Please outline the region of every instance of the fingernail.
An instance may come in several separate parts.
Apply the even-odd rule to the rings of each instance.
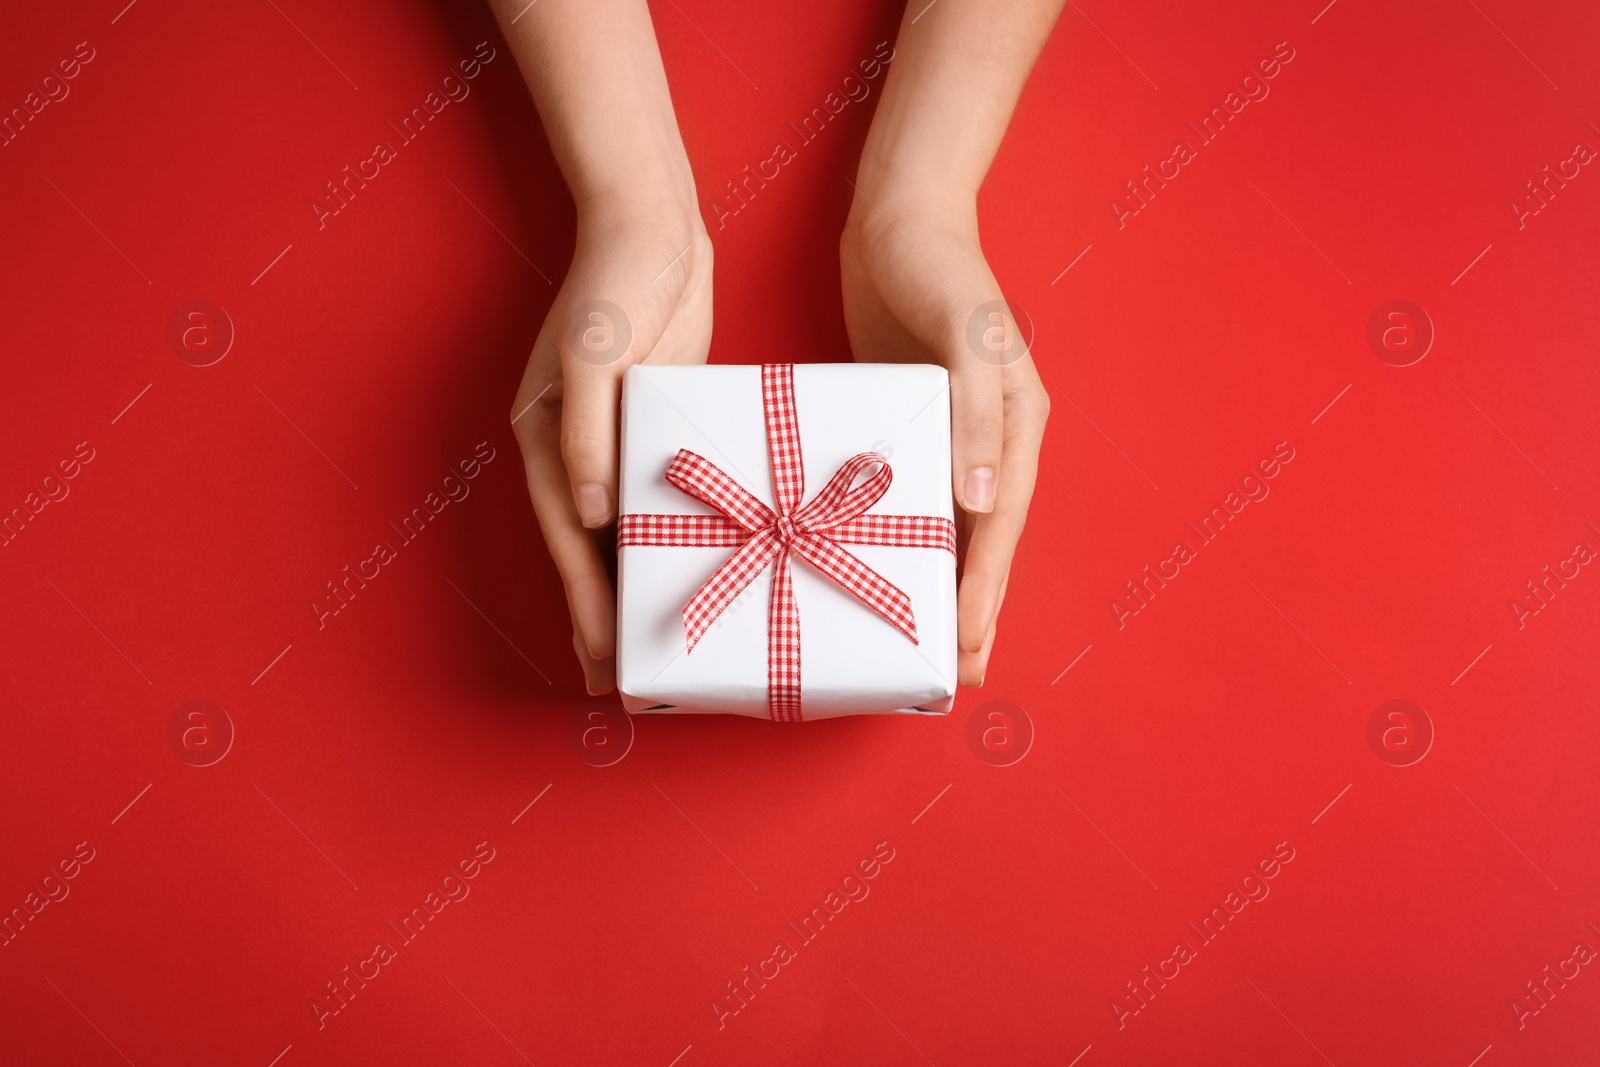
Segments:
[[[963,507],[970,512],[987,513],[993,510],[995,498],[995,470],[991,467],[982,467],[971,470],[967,475],[963,487]]]
[[[609,520],[611,509],[610,497],[604,486],[596,483],[586,483],[576,487],[575,498],[580,518],[584,526],[592,528],[602,526]]]

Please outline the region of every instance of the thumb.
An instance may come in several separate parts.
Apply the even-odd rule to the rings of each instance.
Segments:
[[[560,439],[560,448],[580,521],[587,528],[603,527],[613,520],[617,498],[618,466],[617,417],[621,376],[591,368],[569,368],[563,370],[563,394]]]
[[[994,510],[1003,444],[1004,367],[1022,357],[1026,349],[1005,301],[996,299],[981,303],[966,319],[964,334],[957,340],[955,352],[946,353],[945,363],[951,374],[952,487],[955,499],[967,513],[985,514]]]
[[[612,521],[617,505],[618,461],[617,421],[623,369],[646,358],[660,339],[672,307],[663,295],[645,291],[643,279],[597,286],[599,291],[617,293],[632,312],[609,299],[589,299],[573,304],[558,343],[562,370],[562,418],[560,445],[580,521],[588,528],[602,527]]]
[[[561,449],[580,522],[589,529],[607,525],[616,514],[618,473],[617,423],[622,374],[626,367],[647,360],[661,343],[686,292],[690,267],[702,252],[709,253],[709,242],[696,214],[694,224],[680,233],[672,226],[630,219],[594,221],[591,228],[580,221],[579,250],[562,292],[560,319],[550,321],[560,355],[562,379]],[[708,247],[696,252],[697,240]]]

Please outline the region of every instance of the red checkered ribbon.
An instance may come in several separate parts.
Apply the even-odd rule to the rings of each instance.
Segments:
[[[810,502],[802,505],[805,481],[794,395],[793,365],[762,366],[762,395],[777,511],[773,511],[713,463],[690,451],[680,450],[666,471],[666,481],[721,513],[716,515],[627,514],[620,517],[618,545],[736,548],[682,611],[689,652],[721,613],[770,565],[774,569],[768,626],[769,710],[775,721],[801,721],[800,628],[789,563],[791,554],[800,556],[906,635],[915,644],[918,640],[910,597],[840,546],[862,544],[956,551],[955,527],[943,517],[864,514],[888,491],[893,475],[885,456],[869,451],[849,458]]]

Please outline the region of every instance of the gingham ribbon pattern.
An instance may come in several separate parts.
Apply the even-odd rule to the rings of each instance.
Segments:
[[[844,463],[814,499],[802,506],[805,484],[791,364],[762,366],[762,395],[776,507],[773,511],[708,459],[681,449],[666,470],[666,481],[718,511],[716,515],[627,514],[620,517],[618,544],[684,547],[728,547],[737,549],[683,608],[687,650],[691,651],[715,620],[770,565],[774,570],[768,622],[769,711],[775,721],[801,721],[800,623],[789,563],[792,554],[800,556],[906,635],[915,644],[918,640],[910,597],[840,546],[861,544],[957,551],[954,523],[942,517],[864,514],[888,491],[893,474],[885,456],[875,452],[860,453]]]

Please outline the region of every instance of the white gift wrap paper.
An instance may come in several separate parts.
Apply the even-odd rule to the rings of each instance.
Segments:
[[[802,716],[809,719],[866,713],[947,714],[953,704],[957,657],[955,558],[945,550],[847,544],[841,546],[909,595],[920,643],[915,643],[796,554],[789,557],[801,633]],[[617,686],[629,712],[729,713],[768,718],[768,619],[773,569],[770,565],[721,615],[689,654],[681,612],[700,587],[738,549],[628,545],[619,548]],[[812,499],[847,459],[874,450],[889,458],[893,484],[867,514],[925,515],[952,519],[948,376],[943,368],[918,364],[798,364],[794,369],[795,398],[805,475],[804,505]],[[621,423],[620,514],[716,514],[715,510],[669,484],[663,475],[680,448],[696,451],[775,510],[759,366],[713,366],[633,366],[624,377]]]

